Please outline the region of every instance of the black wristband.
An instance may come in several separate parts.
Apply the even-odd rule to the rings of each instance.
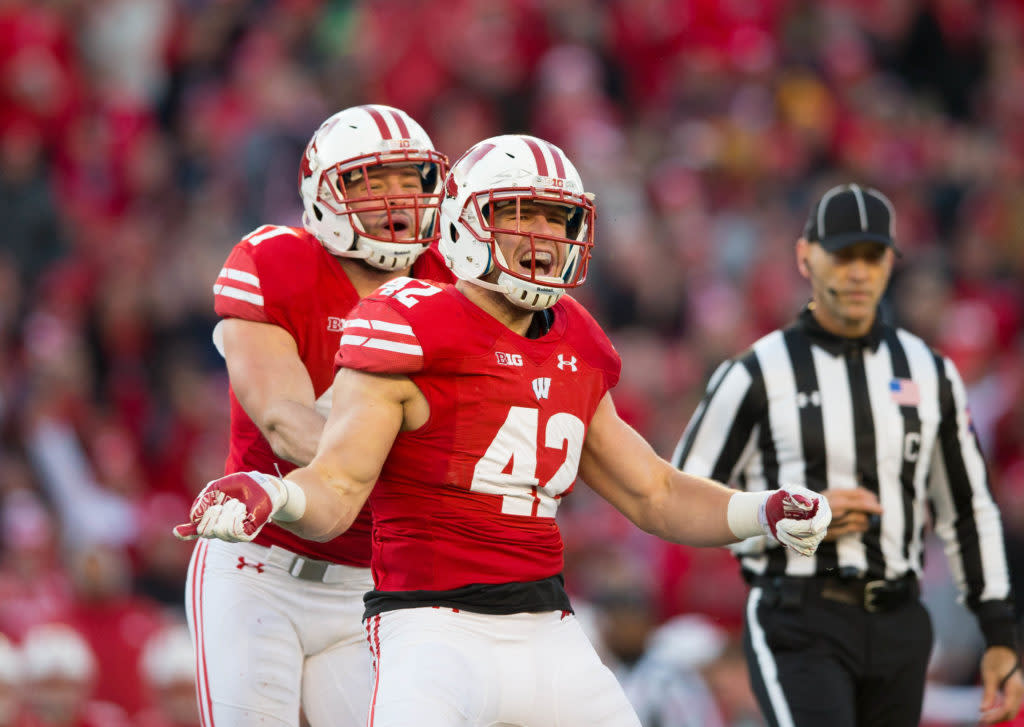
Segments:
[[[1004,646],[1018,652],[1019,643],[1016,622],[1012,604],[1007,601],[987,601],[978,605],[975,611],[985,641],[986,647],[999,646]]]

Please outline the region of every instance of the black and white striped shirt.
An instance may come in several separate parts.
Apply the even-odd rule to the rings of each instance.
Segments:
[[[777,488],[781,483],[802,485],[816,491],[861,486],[876,493],[884,510],[879,527],[821,544],[814,558],[803,557],[766,538],[753,538],[735,547],[745,575],[835,575],[895,579],[911,572],[922,575],[923,533],[929,521],[944,542],[954,578],[965,601],[984,621],[1012,619],[1011,591],[999,512],[989,492],[987,469],[970,421],[964,385],[953,363],[929,348],[917,335],[877,322],[867,336],[857,339],[840,338],[824,330],[806,309],[792,325],[762,337],[744,354],[718,367],[672,458],[677,468],[752,491]]]

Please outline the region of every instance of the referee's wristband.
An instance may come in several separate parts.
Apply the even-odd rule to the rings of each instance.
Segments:
[[[730,497],[727,509],[727,521],[730,529],[736,538],[741,541],[753,537],[766,535],[765,505],[772,492],[746,492],[738,491]]]

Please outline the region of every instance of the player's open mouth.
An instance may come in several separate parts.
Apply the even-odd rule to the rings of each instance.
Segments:
[[[518,259],[518,263],[523,272],[527,274],[531,273],[531,262],[535,263],[535,276],[547,276],[551,275],[554,267],[554,256],[550,251],[542,250],[537,250],[533,255],[529,250]]]
[[[389,235],[394,238],[410,238],[414,236],[414,229],[411,221],[408,216],[403,212],[394,212],[389,216],[382,216],[376,223],[378,230],[377,234]]]

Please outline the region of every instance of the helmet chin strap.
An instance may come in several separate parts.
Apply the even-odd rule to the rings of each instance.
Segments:
[[[463,278],[466,282],[491,291],[508,295],[510,291],[510,287],[489,282],[476,277],[467,277]]]
[[[499,277],[499,283],[494,283],[477,278],[466,277],[462,279],[469,283],[488,290],[502,294],[510,303],[525,310],[537,311],[549,308],[556,303],[564,291],[557,289],[551,292],[532,291],[508,282],[504,283],[500,282],[504,278],[512,278],[503,272]],[[548,302],[544,305],[530,305],[525,302],[524,292],[527,298],[532,295]],[[523,281],[527,286],[531,284]]]
[[[504,270],[508,265],[500,249],[495,245],[494,255],[500,262],[499,267],[492,264],[491,271],[496,267],[501,271],[495,284],[478,278],[473,278],[468,281],[483,287],[503,294],[506,299],[514,305],[522,309],[536,311],[548,308],[555,304],[564,292],[562,289],[549,289],[550,292],[536,289],[543,286],[544,280],[540,278],[537,282],[525,281],[517,278]],[[531,297],[539,303],[544,301],[544,305],[531,305],[525,301]],[[561,282],[559,277],[551,277],[551,282]]]

